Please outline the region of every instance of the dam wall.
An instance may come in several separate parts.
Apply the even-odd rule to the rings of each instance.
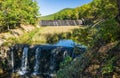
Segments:
[[[82,20],[41,20],[40,22],[40,26],[78,26],[83,24]]]

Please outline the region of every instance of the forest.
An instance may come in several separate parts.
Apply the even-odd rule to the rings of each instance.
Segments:
[[[57,13],[54,15],[54,19],[64,20],[65,19],[73,20],[76,19],[76,20],[79,19],[83,19],[81,18],[93,20],[100,19],[108,19],[116,16],[117,12],[118,11],[116,2],[111,0],[112,1],[108,0],[105,1],[101,0],[94,0],[88,4],[83,5],[72,10],[71,9],[67,9],[61,12]]]

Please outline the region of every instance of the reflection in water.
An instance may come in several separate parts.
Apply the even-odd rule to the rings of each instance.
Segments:
[[[55,44],[54,45],[54,46],[58,46],[69,47],[75,47],[76,46],[80,48],[85,48],[86,49],[88,47],[77,43],[72,40],[61,40],[59,41]]]
[[[58,46],[62,46],[69,47],[73,47],[78,44],[71,40],[59,40],[61,41],[57,41],[59,42],[53,45]]]

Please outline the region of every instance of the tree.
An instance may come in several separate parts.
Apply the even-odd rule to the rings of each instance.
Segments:
[[[118,12],[118,16],[117,14],[116,19],[120,25],[120,0],[117,0]]]
[[[106,19],[108,19],[116,16],[117,12],[117,9],[115,0],[93,0],[92,5],[92,9],[96,8],[96,11],[95,9],[97,16],[97,18]]]
[[[14,28],[20,25],[21,24],[35,24],[36,22],[37,17],[35,17],[39,15],[38,11],[39,7],[37,6],[37,2],[36,2],[32,0],[0,0],[0,24],[1,30],[9,30],[10,28]]]
[[[67,19],[71,20],[72,16],[71,18],[72,14],[72,10],[68,10],[67,13]]]

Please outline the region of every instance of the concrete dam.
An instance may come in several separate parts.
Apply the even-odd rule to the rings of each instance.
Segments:
[[[83,24],[82,20],[41,20],[40,23],[41,26],[78,26]]]

